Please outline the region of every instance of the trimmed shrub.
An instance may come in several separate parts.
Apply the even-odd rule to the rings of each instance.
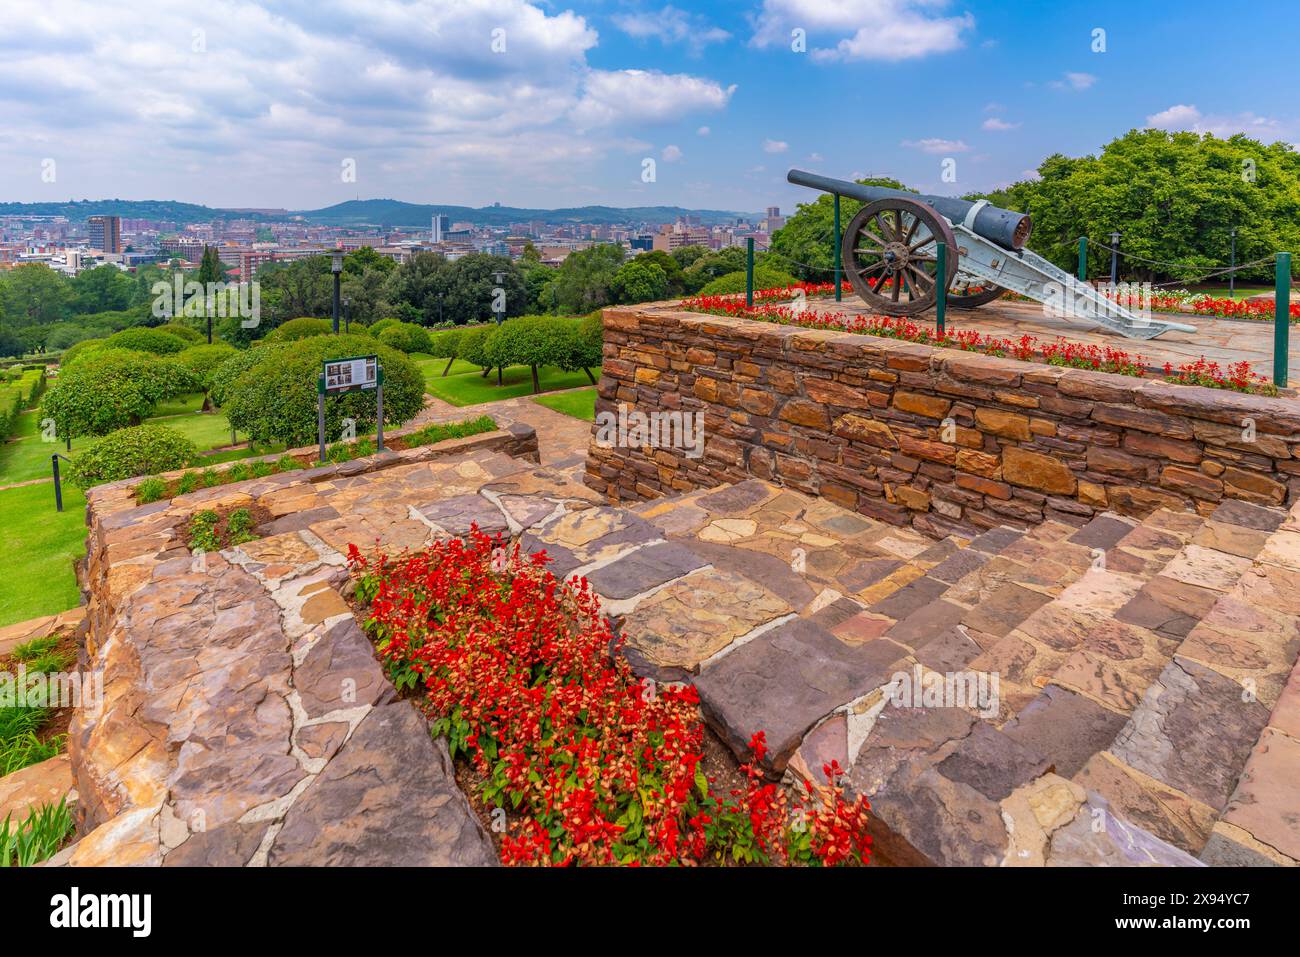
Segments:
[[[533,392],[540,392],[538,368],[544,365],[558,365],[565,340],[568,334],[567,320],[546,316],[527,316],[505,320],[485,342],[484,353],[491,366],[504,368],[516,365],[530,366],[533,380]]]
[[[190,344],[206,343],[206,335],[191,327],[175,322],[170,322],[154,328],[161,331],[177,337]]]
[[[96,441],[78,454],[69,467],[70,481],[83,490],[98,484],[182,468],[191,464],[197,454],[194,444],[178,431],[159,425],[142,425],[118,430]]]
[[[228,399],[230,389],[238,378],[261,361],[272,350],[284,346],[267,346],[259,345],[246,350],[237,350],[212,372],[208,389],[208,397],[211,404],[216,407],[223,407]]]
[[[192,372],[201,388],[206,392],[210,389],[214,373],[227,361],[239,353],[234,347],[221,343],[215,343],[211,345],[203,344],[193,346],[183,351],[177,356],[178,360]]]
[[[458,345],[465,330],[454,328],[431,335],[429,353],[436,357],[454,359],[457,355]]]
[[[567,373],[582,370],[595,382],[590,370],[600,367],[603,361],[603,316],[598,312],[581,318],[561,320],[565,325],[555,351],[554,363]]]
[[[401,320],[392,317],[388,317],[379,320],[367,327],[369,334],[378,338],[382,332],[393,326],[401,324]]]
[[[406,354],[417,353],[429,353],[431,346],[429,333],[422,327],[412,323],[396,323],[383,328],[377,336],[379,341]]]
[[[83,340],[67,348],[60,359],[60,369],[65,368],[71,365],[77,357],[87,355],[105,347],[106,340],[97,338]]]
[[[224,409],[232,427],[250,435],[255,441],[282,442],[292,446],[308,443],[316,437],[317,409],[317,382],[324,360],[377,353],[384,368],[385,425],[392,427],[410,420],[423,408],[424,382],[418,366],[405,355],[366,336],[344,335],[309,338],[288,346],[254,350],[262,357],[223,389]],[[376,400],[373,391],[365,390],[326,399],[326,435],[340,435],[345,417],[353,419],[361,432],[375,426]]]
[[[698,295],[706,296],[742,293],[746,292],[746,274],[743,270],[723,275],[704,286]],[[759,265],[755,267],[754,282],[754,289],[758,290],[788,287],[799,281],[793,276],[781,270],[765,265]]]
[[[158,355],[172,355],[180,352],[186,348],[187,342],[180,337],[160,328],[151,328],[137,327],[125,329],[110,336],[105,341],[105,348],[126,349]]]
[[[488,341],[496,331],[496,327],[485,325],[464,330],[459,340],[457,357],[465,361],[484,369],[490,368],[493,364],[487,356],[487,349]]]
[[[295,341],[307,338],[331,334],[333,329],[332,321],[313,317],[301,317],[287,321],[265,336],[263,341],[267,343],[279,343]]]
[[[177,360],[125,349],[101,349],[88,355],[55,378],[41,405],[41,417],[53,418],[59,438],[103,434],[139,424],[160,400],[198,389],[194,374]]]

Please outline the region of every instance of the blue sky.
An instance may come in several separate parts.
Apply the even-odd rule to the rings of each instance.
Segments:
[[[1130,128],[1150,125],[1300,142],[1296,60],[1268,53],[1269,24],[1293,18],[1293,3],[1254,3],[1247,17],[1210,0],[1169,3],[1108,2],[1018,3],[948,0],[737,0],[725,3],[642,0],[211,0],[192,6],[161,0],[6,0],[0,11],[0,199],[153,198],[232,206],[317,207],[360,196],[473,205],[679,205],[752,211],[773,204],[788,209],[808,194],[783,182],[791,165],[838,175],[888,174],[924,190],[950,193],[989,188],[1022,178],[1049,153],[1089,153]],[[943,161],[955,160],[956,183],[941,182]],[[791,49],[795,29],[805,31],[805,51]],[[1093,52],[1095,30],[1104,30],[1105,52]]]

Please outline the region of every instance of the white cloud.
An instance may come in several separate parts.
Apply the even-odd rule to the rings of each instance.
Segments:
[[[698,136],[705,137],[709,136],[711,133],[711,128],[706,125],[698,128],[697,133]]]
[[[181,198],[217,204],[308,207],[365,195],[467,202],[503,181],[536,200],[574,180],[574,168],[594,169],[606,157],[627,151],[629,129],[727,107],[732,90],[704,76],[593,69],[586,58],[600,37],[585,18],[538,0],[282,0],[257,4],[239,0],[213,0],[197,5],[135,0],[129,17],[100,0],[6,0],[0,6],[0,101],[6,135],[0,139],[0,170],[33,168],[33,183],[10,187],[12,199],[113,195]],[[38,183],[42,157],[58,160],[58,186]],[[338,172],[343,157],[357,159],[357,182],[344,185]],[[493,31],[499,29],[504,52],[493,52]]]
[[[661,154],[661,158],[666,162],[671,163],[679,161],[684,156],[683,152],[678,146],[670,144],[664,148]]]
[[[1097,77],[1091,74],[1082,72],[1066,72],[1061,80],[1050,81],[1049,86],[1054,89],[1067,89],[1075,91],[1083,91],[1092,87],[1097,82]]]
[[[1190,131],[1202,134],[1208,133],[1220,138],[1226,138],[1239,133],[1267,142],[1286,139],[1294,130],[1275,118],[1265,117],[1249,112],[1232,115],[1205,115],[1193,104],[1177,104],[1149,116],[1145,120],[1149,127],[1171,131]]]
[[[735,85],[724,88],[716,82],[686,74],[665,74],[660,72],[629,69],[616,71],[591,70],[587,76],[582,98],[573,111],[573,118],[581,130],[619,122],[664,122],[694,111],[721,109],[726,106],[735,90]]]
[[[770,139],[766,139],[763,144],[763,149],[766,153],[773,154],[778,154],[786,152],[790,146],[787,142],[774,140]]]
[[[844,60],[898,61],[953,51],[965,46],[964,35],[975,27],[975,18],[968,12],[946,17],[941,13],[950,5],[949,0],[764,0],[751,43],[760,48],[790,45],[792,29],[803,28],[810,38],[825,37],[833,46],[812,47],[810,51],[814,59],[825,61]]]
[[[1014,130],[1020,128],[1022,124],[1018,122],[1009,122],[996,117],[991,117],[982,122],[982,129],[995,132],[1001,132]]]
[[[944,155],[967,152],[971,148],[963,141],[938,138],[927,138],[919,140],[905,140],[900,144],[905,147],[917,149],[928,154]]]
[[[658,10],[614,15],[611,19],[621,31],[636,39],[656,39],[665,44],[680,43],[698,53],[711,44],[724,42],[732,36],[728,31],[712,25],[703,17],[668,5]]]

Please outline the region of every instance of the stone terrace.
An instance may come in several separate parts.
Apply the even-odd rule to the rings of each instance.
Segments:
[[[1291,862],[1300,857],[1293,807],[1300,679],[1290,676],[1300,636],[1285,599],[1300,578],[1300,516],[1230,501],[1207,517],[1161,511],[1142,521],[1105,514],[1079,529],[1051,521],[1027,533],[1004,527],[939,542],[846,510],[830,502],[756,480],[622,509],[608,505],[573,474],[482,450],[378,470],[290,476],[228,486],[167,503],[93,513],[90,564],[92,666],[103,670],[107,702],[101,718],[74,723],[71,756],[83,814],[82,839],[60,858],[74,864],[491,864],[491,843],[452,780],[448,755],[411,704],[396,700],[348,606],[344,554],[349,543],[398,550],[467,531],[471,522],[553,556],[557,574],[584,574],[601,594],[640,674],[696,684],[706,718],[739,755],[755,730],[767,732],[773,772],[812,776],[833,756],[874,803],[880,846],[892,860],[949,864]],[[886,707],[883,690],[896,673],[917,667],[942,673],[963,668],[1002,672],[1001,706],[994,712]],[[183,543],[185,520],[200,505],[257,504],[272,516],[267,537],[195,563]]]

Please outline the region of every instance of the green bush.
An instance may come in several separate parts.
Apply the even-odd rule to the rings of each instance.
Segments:
[[[603,362],[603,316],[598,312],[581,318],[560,320],[566,324],[555,351],[554,363],[567,373],[585,369],[589,378],[593,378],[590,370],[601,366]]]
[[[307,338],[331,334],[333,329],[332,321],[319,318],[307,317],[302,317],[287,321],[268,334],[262,341],[269,343],[280,343],[296,341]]]
[[[125,329],[110,336],[104,343],[107,348],[126,349],[158,355],[172,355],[180,352],[186,348],[187,342],[178,336],[159,328],[148,328],[138,327]]]
[[[401,324],[401,320],[392,317],[388,317],[379,320],[369,326],[367,330],[371,336],[379,337],[381,333],[392,326]]]
[[[241,376],[255,365],[262,361],[271,350],[286,346],[265,346],[260,344],[245,350],[238,350],[213,371],[210,379],[208,394],[211,404],[217,407],[223,407],[228,399],[230,389]]]
[[[431,348],[430,337],[427,331],[422,327],[413,323],[400,322],[384,327],[377,336],[379,341],[406,354],[417,353],[429,353]]]
[[[699,294],[705,296],[745,293],[746,289],[746,274],[743,270],[726,274],[710,282],[701,289]],[[754,289],[759,290],[788,287],[798,281],[795,277],[779,269],[765,265],[760,265],[755,268]]]
[[[405,435],[402,440],[408,448],[422,447],[451,439],[463,438],[497,430],[497,424],[490,416],[484,415],[474,419],[458,422],[434,423]]]
[[[98,484],[187,467],[198,454],[194,444],[178,431],[159,425],[142,425],[115,431],[99,439],[80,452],[69,466],[70,480],[82,490]]]
[[[170,322],[157,327],[155,329],[177,337],[190,344],[206,343],[206,336],[195,329],[177,322]]]
[[[137,503],[143,505],[161,500],[166,495],[167,483],[159,477],[150,477],[141,482],[135,489]]]
[[[178,355],[177,359],[193,373],[198,384],[205,393],[210,390],[214,374],[223,364],[239,352],[234,347],[221,343],[215,343],[211,345],[203,344],[191,346]]]
[[[54,419],[58,438],[104,434],[141,423],[160,400],[196,390],[197,384],[192,373],[178,361],[125,349],[103,349],[90,354],[55,378],[41,404],[41,417]]]
[[[65,350],[60,360],[60,369],[65,368],[71,365],[77,357],[89,354],[104,347],[106,339],[87,339],[76,343]]]
[[[449,329],[430,336],[430,346],[427,351],[435,357],[453,359],[457,356],[459,343],[465,330],[459,329]]]
[[[324,360],[377,353],[384,369],[385,422],[390,428],[408,421],[423,408],[424,383],[419,368],[405,355],[366,336],[344,335],[303,339],[292,346],[261,349],[262,358],[223,388],[223,409],[232,427],[261,442],[284,442],[292,447],[313,441],[317,431],[317,382]],[[354,418],[359,431],[373,427],[376,419],[376,396],[371,389],[328,398],[326,404],[326,435],[339,435],[345,418]]]
[[[460,337],[458,344],[458,358],[485,369],[492,367],[492,362],[487,356],[488,341],[496,331],[496,327],[486,325],[465,329]]]

